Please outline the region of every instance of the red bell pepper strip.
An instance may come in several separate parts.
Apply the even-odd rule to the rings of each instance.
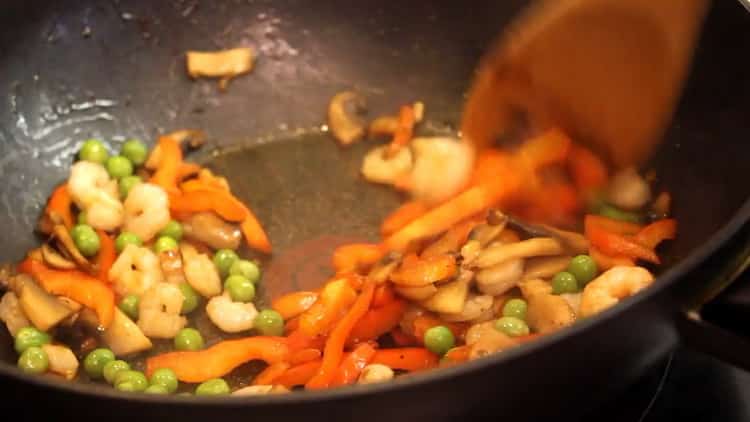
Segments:
[[[292,367],[275,379],[275,384],[290,388],[307,384],[318,372],[322,364],[322,359],[316,360],[304,363]]]
[[[607,255],[614,256],[618,256],[622,255],[634,258],[642,259],[646,261],[658,264],[660,260],[654,251],[644,246],[637,242],[618,234],[609,232],[598,226],[587,226],[585,230],[586,237],[588,238],[592,246],[598,249]]]
[[[361,343],[349,354],[343,359],[329,386],[332,387],[347,385],[356,382],[364,367],[367,366],[372,359],[376,351],[375,347],[368,343]]]
[[[608,232],[623,235],[636,235],[643,227],[638,224],[624,221],[616,220],[601,216],[589,214],[585,216],[584,221],[585,229],[596,227],[600,228]]]
[[[395,156],[399,150],[408,144],[412,138],[413,134],[413,129],[415,124],[416,118],[413,107],[410,105],[404,105],[399,109],[398,125],[392,139],[386,151],[387,158]]]
[[[116,246],[114,240],[105,232],[101,230],[96,230],[100,240],[100,249],[97,255],[96,260],[98,268],[98,278],[104,282],[109,282],[108,274],[110,269],[117,257]]]
[[[235,198],[228,192],[215,189],[204,189],[187,192],[179,195],[174,194],[170,196],[170,210],[178,213],[182,212],[191,213],[206,211],[214,211],[221,217],[226,220],[233,222],[241,222],[248,218],[248,210],[240,201]]]
[[[272,252],[272,247],[268,236],[257,218],[250,209],[245,207],[246,215],[240,226],[242,232],[249,247],[255,249],[264,253],[269,254]]]
[[[381,226],[381,235],[385,237],[399,230],[405,226],[426,213],[429,209],[424,203],[417,201],[413,201],[405,203],[388,216],[386,217]]]
[[[372,304],[372,308],[378,308],[389,304],[396,299],[395,294],[391,285],[386,283],[378,286],[375,291]]]
[[[297,316],[309,309],[317,300],[318,296],[317,292],[304,291],[300,291],[281,296],[272,302],[272,308],[278,312],[285,321]]]
[[[604,271],[616,266],[635,266],[635,262],[632,257],[622,256],[609,256],[594,247],[590,247],[589,254],[596,263],[599,270]]]
[[[677,221],[674,219],[662,219],[648,225],[642,229],[634,236],[633,240],[650,249],[655,249],[662,241],[676,238],[677,226]]]
[[[309,348],[307,349],[303,349],[291,355],[290,362],[293,365],[297,365],[308,362],[321,359],[322,353],[318,348]]]
[[[355,302],[357,295],[355,289],[351,286],[346,277],[334,279],[326,284],[320,294],[318,301],[314,304],[306,311],[299,316],[299,330],[308,336],[312,337],[327,333],[335,323],[339,319],[345,314],[347,309]]]
[[[378,244],[360,243],[353,243],[344,245],[337,247],[333,253],[332,262],[334,270],[338,273],[354,272],[363,268],[371,266],[381,259],[385,253],[382,247]]]
[[[251,385],[273,385],[276,379],[288,370],[292,366],[286,362],[277,362],[269,365],[254,378]]]
[[[396,370],[415,371],[420,371],[437,367],[438,363],[438,356],[424,348],[396,348],[394,349],[383,349],[376,351],[370,363],[375,364],[382,364]]]
[[[591,192],[602,188],[607,185],[608,177],[608,173],[607,168],[603,161],[587,148],[577,145],[572,145],[570,151],[568,167],[574,182],[578,190],[582,192]]]
[[[67,183],[64,183],[56,187],[49,199],[46,208],[45,213],[50,216],[54,213],[68,229],[72,228],[74,224],[71,209],[72,200],[68,190]]]
[[[390,333],[391,337],[396,345],[400,347],[406,347],[418,345],[419,343],[415,337],[411,335],[405,333],[400,327],[395,327]]]
[[[407,305],[403,300],[395,299],[383,306],[378,308],[371,308],[359,321],[352,330],[348,343],[353,344],[375,340],[395,328],[399,323],[406,309]]]
[[[182,151],[177,141],[173,138],[169,136],[161,136],[158,142],[161,153],[161,159],[157,168],[151,179],[151,182],[160,186],[168,193],[174,193],[178,192],[177,183],[182,162]]]

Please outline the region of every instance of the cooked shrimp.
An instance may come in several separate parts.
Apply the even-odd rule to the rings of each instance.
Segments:
[[[166,283],[157,283],[147,291],[143,295],[140,300],[138,326],[146,336],[154,338],[173,338],[187,323],[187,319],[180,314],[184,298],[180,290],[177,286]]]
[[[182,242],[180,247],[182,258],[184,274],[187,281],[198,293],[205,297],[210,298],[220,294],[222,287],[220,278],[216,268],[211,259],[205,254],[200,254],[193,246],[188,243]]]
[[[455,139],[442,137],[416,138],[412,140],[412,144],[415,158],[413,170],[411,174],[412,188],[412,194],[417,198],[429,203],[438,203],[450,197],[465,185],[471,173],[473,162],[473,154],[468,143],[459,141]],[[440,175],[439,182],[436,182],[436,175]]]
[[[533,330],[542,334],[555,331],[574,323],[576,319],[574,311],[566,299],[558,295],[541,293],[527,298],[528,306],[526,319],[528,324]]]
[[[649,271],[641,267],[617,266],[608,270],[586,285],[581,296],[580,311],[580,316],[585,317],[590,316],[600,312],[616,304],[621,300],[630,296],[647,287],[653,283],[654,277]]]
[[[226,293],[220,296],[216,296],[210,299],[206,307],[206,312],[212,322],[224,332],[235,333],[248,330],[253,328],[254,319],[258,313],[255,307],[252,303],[233,302],[229,295]]]
[[[108,274],[109,280],[113,282],[115,290],[119,295],[124,296],[129,294],[142,295],[155,284],[164,281],[164,278],[158,257],[149,249],[145,247],[139,247],[133,244],[129,244],[120,254],[117,259],[113,264]]]
[[[169,204],[169,200],[165,191],[157,185],[146,183],[135,185],[129,192],[124,204],[125,215],[124,230],[131,232],[139,236],[142,241],[146,242],[150,240],[169,223],[170,219]]]
[[[412,168],[412,154],[409,148],[401,148],[392,158],[386,158],[385,154],[387,150],[387,146],[375,147],[367,153],[363,160],[361,171],[363,175],[368,181],[385,184],[393,184],[400,178],[408,175]]]
[[[122,204],[118,198],[117,181],[110,179],[108,172],[102,165],[85,161],[79,161],[72,166],[68,184],[68,188],[71,198],[80,209],[86,212],[88,224],[95,228],[110,231],[115,229],[122,225],[124,216]]]

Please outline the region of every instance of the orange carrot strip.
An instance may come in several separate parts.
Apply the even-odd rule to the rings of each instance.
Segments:
[[[412,265],[402,265],[391,273],[390,279],[396,284],[401,285],[415,287],[423,286],[447,279],[456,274],[457,270],[456,260],[454,256],[445,254],[445,255],[434,256],[420,260],[416,263]]]
[[[173,193],[177,192],[177,181],[182,161],[182,152],[178,142],[173,138],[169,136],[160,136],[158,143],[161,154],[161,159],[157,168],[150,181],[160,186],[169,193]]]
[[[584,223],[585,228],[598,227],[608,232],[623,235],[633,235],[637,233],[642,229],[641,225],[629,222],[611,219],[606,217],[590,214],[585,216]]]
[[[113,238],[101,230],[96,230],[100,240],[100,248],[96,260],[98,268],[98,278],[104,282],[109,282],[108,274],[111,267],[117,257],[116,247]]]
[[[306,349],[303,349],[293,354],[290,359],[290,363],[293,365],[297,365],[308,362],[320,359],[322,353],[319,349],[315,348],[310,348]]]
[[[648,225],[642,229],[634,236],[633,240],[650,249],[655,249],[662,241],[676,238],[677,222],[675,219],[662,219]]]
[[[625,256],[609,256],[605,254],[598,249],[594,247],[589,247],[589,254],[596,263],[599,270],[604,271],[616,266],[635,266],[635,262],[632,258]]]
[[[349,344],[354,344],[374,340],[387,333],[397,327],[406,309],[407,305],[403,300],[396,299],[383,306],[378,308],[370,309],[359,321],[352,330],[349,339]]]
[[[69,229],[73,227],[74,222],[71,210],[72,201],[67,187],[67,183],[63,183],[55,188],[48,201],[45,212],[49,215],[54,212],[58,216],[65,226]]]
[[[218,215],[226,220],[234,222],[239,222],[245,220],[248,216],[248,210],[244,205],[230,194],[226,192],[213,189],[205,189],[182,193],[182,195],[170,195],[170,209],[174,212],[190,212],[215,211]]]
[[[250,209],[246,208],[247,216],[240,226],[243,234],[247,242],[249,247],[268,254],[272,252],[272,247],[269,239],[262,226],[257,218]]]
[[[282,317],[285,320],[295,317],[309,309],[317,300],[318,294],[314,292],[306,291],[298,291],[282,296],[273,301],[271,307],[278,312]]]
[[[428,208],[424,203],[417,201],[411,201],[404,204],[386,217],[381,226],[381,235],[385,237],[399,230],[411,222],[425,214],[428,210]]]
[[[592,246],[600,250],[607,255],[614,256],[624,255],[629,257],[642,259],[657,264],[660,262],[658,257],[654,251],[634,241],[628,239],[618,234],[609,232],[602,228],[597,226],[587,226],[585,230],[586,237],[588,238]]]
[[[337,320],[343,316],[348,308],[355,302],[357,296],[356,292],[349,284],[346,277],[335,279],[327,283],[322,290],[318,301],[306,311],[300,315],[299,330],[303,333],[311,337],[327,333]]]
[[[607,168],[603,161],[588,149],[578,145],[572,145],[570,151],[568,167],[574,182],[578,190],[585,192],[600,189],[607,185],[608,175]]]
[[[269,365],[254,378],[251,385],[273,385],[276,379],[288,370],[291,366],[289,363],[281,361],[283,362],[277,362]]]
[[[372,307],[377,308],[384,306],[397,299],[392,287],[388,284],[382,284],[376,288],[373,300]]]
[[[177,176],[177,181],[182,180],[195,175],[198,174],[202,167],[194,163],[182,162],[178,169]]]
[[[376,351],[370,363],[376,363],[385,365],[393,369],[411,371],[419,371],[437,367],[438,363],[438,356],[424,348],[397,348],[393,349],[383,349]]]
[[[322,360],[318,359],[318,360],[308,362],[297,365],[290,368],[283,374],[276,378],[275,383],[289,388],[297,386],[304,385],[317,374],[322,364]]]
[[[370,343],[362,343],[357,346],[350,354],[343,359],[332,379],[329,386],[331,387],[347,385],[356,382],[364,367],[367,366],[374,356],[376,350]]]
[[[325,337],[321,336],[310,336],[298,329],[289,333],[285,339],[291,355],[306,349],[315,349],[322,350],[325,344]]]
[[[306,384],[306,388],[311,389],[325,388],[329,386],[343,357],[345,344],[352,330],[357,323],[366,313],[370,306],[374,292],[374,283],[369,280],[366,281],[362,291],[348,312],[334,328],[326,342],[324,350],[322,364],[317,374]]]
[[[19,266],[18,270],[32,276],[47,291],[53,294],[67,297],[93,310],[97,315],[100,325],[105,328],[109,327],[114,315],[115,297],[113,292],[108,285],[86,273],[76,270],[57,270],[51,269],[41,262],[27,257]]]
[[[337,273],[354,272],[364,267],[368,267],[374,264],[381,259],[385,252],[379,244],[361,243],[354,243],[340,246],[333,251],[332,264],[334,269]]]
[[[288,360],[289,351],[284,338],[276,337],[257,336],[233,340],[226,340],[218,343],[206,349],[194,351],[178,351],[166,353],[148,358],[146,362],[146,373],[150,377],[156,369],[167,368],[172,369],[180,381],[194,383],[202,382],[210,379],[224,376],[243,363],[253,360],[262,360],[269,364],[280,362]]]
[[[398,119],[398,125],[386,152],[387,157],[393,157],[400,149],[408,144],[412,138],[413,134],[413,130],[415,123],[415,115],[413,107],[410,105],[405,105],[400,107]]]

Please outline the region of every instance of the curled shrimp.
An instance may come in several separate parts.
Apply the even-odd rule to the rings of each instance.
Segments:
[[[180,246],[182,256],[184,275],[188,283],[192,287],[200,294],[205,297],[209,298],[220,294],[222,287],[221,280],[216,268],[211,259],[205,254],[200,254],[191,244],[182,242]]]
[[[412,167],[412,154],[409,148],[401,148],[392,158],[386,158],[386,154],[387,146],[375,147],[367,153],[363,160],[361,171],[362,175],[369,181],[377,183],[388,184],[392,184],[398,181],[402,177],[408,175]]]
[[[586,285],[581,296],[580,309],[580,316],[585,317],[593,315],[615,305],[621,300],[630,296],[647,287],[653,283],[654,277],[649,271],[641,267],[617,266],[608,270]]]
[[[118,198],[117,181],[110,178],[108,172],[102,165],[85,161],[79,161],[72,166],[68,184],[68,188],[71,198],[80,209],[86,212],[88,224],[97,229],[111,231],[122,225],[124,217],[123,205]]]
[[[169,223],[170,219],[169,204],[169,200],[166,192],[160,187],[156,185],[148,183],[143,183],[135,185],[129,192],[124,204],[125,217],[124,218],[124,230],[131,232],[139,236],[142,241],[146,242],[150,240]]]
[[[142,295],[155,284],[164,281],[164,277],[161,268],[159,258],[149,249],[145,247],[140,247],[133,244],[128,244],[120,254],[110,269],[108,276],[109,280],[113,282],[115,290],[119,295],[124,296],[129,294]]]
[[[211,298],[206,307],[206,312],[213,323],[223,331],[229,333],[235,333],[247,330],[253,328],[254,320],[258,313],[254,305],[250,303],[234,302],[226,292],[222,295]]]
[[[467,182],[472,170],[473,162],[473,153],[468,143],[445,137],[434,137],[432,138],[416,138],[412,140],[412,146],[414,153],[414,165],[411,175],[411,191],[416,198],[429,203],[438,203],[448,198],[462,188]],[[437,180],[435,175],[441,175]]]
[[[140,300],[138,326],[147,337],[156,338],[173,338],[187,323],[187,319],[180,314],[184,298],[180,290],[177,286],[167,283],[157,283],[147,291],[143,295]]]

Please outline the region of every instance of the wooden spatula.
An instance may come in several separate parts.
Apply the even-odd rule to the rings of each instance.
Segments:
[[[540,124],[559,124],[579,141],[589,144],[618,167],[636,164],[647,158],[659,141],[671,119],[684,82],[709,0],[548,0],[535,3],[511,25],[481,62],[464,110],[462,128],[463,136],[476,146],[487,146],[508,130],[520,110]]]

